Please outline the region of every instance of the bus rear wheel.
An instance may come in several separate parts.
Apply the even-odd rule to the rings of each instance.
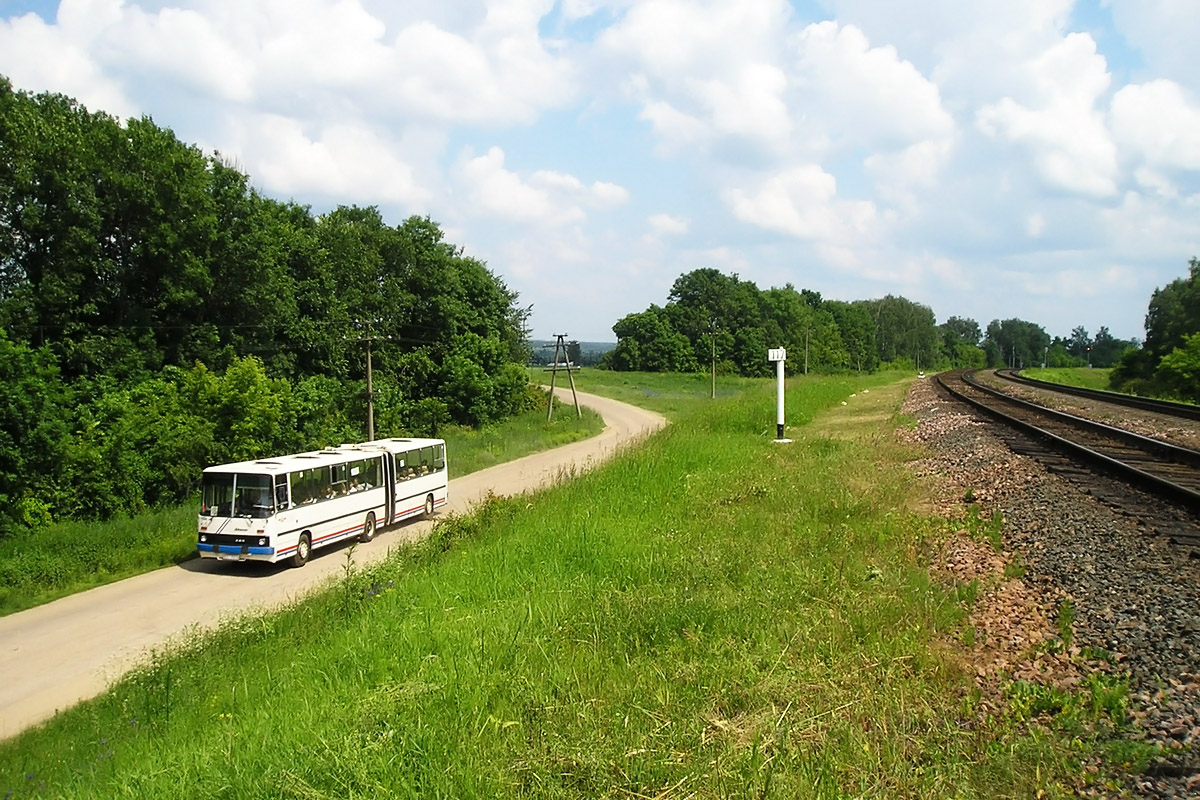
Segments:
[[[292,566],[297,567],[303,567],[308,561],[311,554],[311,540],[308,533],[303,533],[298,541],[295,553],[292,558]]]
[[[432,494],[429,494],[426,499],[424,509],[424,516],[428,517],[432,516],[434,509],[434,498]]]
[[[372,541],[376,532],[376,519],[374,513],[370,512],[367,516],[366,520],[359,538],[360,542],[365,543]]]

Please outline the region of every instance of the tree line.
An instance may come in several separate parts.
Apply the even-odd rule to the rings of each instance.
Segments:
[[[714,363],[718,372],[751,376],[769,376],[774,368],[765,360],[768,347],[785,347],[788,352],[787,370],[792,374],[811,371],[846,371],[873,372],[885,363],[922,369],[948,363],[963,367],[982,362],[978,325],[954,318],[939,327],[930,308],[902,297],[888,296],[879,299],[849,302],[823,299],[819,292],[787,286],[762,290],[752,282],[705,267],[681,275],[674,283],[664,306],[651,305],[647,310],[626,315],[613,326],[618,346],[604,357],[603,365],[614,370],[691,371],[710,368]]]
[[[768,376],[773,368],[766,360],[767,348],[782,346],[788,350],[787,372],[794,373],[848,371],[869,372],[888,367],[927,370],[982,367],[1113,366],[1136,342],[1115,339],[1105,326],[1093,338],[1080,326],[1067,337],[1052,337],[1039,325],[1018,319],[994,320],[984,329],[973,319],[952,316],[939,325],[931,308],[898,296],[848,302],[823,299],[818,292],[791,286],[762,290],[752,282],[707,267],[683,274],[674,282],[665,304],[627,315],[613,326],[618,346],[605,355],[601,365],[615,370],[694,371],[716,367],[718,372],[748,376]]]
[[[378,435],[433,432],[444,423],[483,424],[528,406],[526,324],[530,311],[483,262],[464,256],[429,218],[413,217],[390,227],[374,207],[343,207],[318,216],[305,206],[264,197],[220,154],[205,154],[146,117],[122,122],[61,95],[18,92],[0,75],[0,382],[0,534],[55,517],[101,518],[187,497],[205,464],[358,440],[365,436],[365,372],[370,349]]]
[[[1150,299],[1145,320],[1145,339],[1142,348],[1126,352],[1110,376],[1113,389],[1144,395],[1163,396],[1200,404],[1200,259],[1193,257],[1189,262],[1187,275],[1155,290]]]

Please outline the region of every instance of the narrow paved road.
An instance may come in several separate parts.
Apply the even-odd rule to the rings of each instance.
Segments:
[[[214,627],[225,619],[252,609],[268,609],[288,603],[344,569],[346,549],[319,552],[302,570],[277,565],[221,563],[199,559],[94,589],[0,619],[0,738],[7,738],[84,699],[98,695],[152,651],[189,632]],[[617,449],[666,425],[663,416],[607,398],[580,393],[580,402],[602,414],[607,427],[596,437],[484,470],[450,481],[451,512],[464,512],[489,492],[507,496],[541,488],[566,471],[587,469],[612,455]],[[354,562],[364,564],[382,559],[392,547],[425,536],[432,522],[413,522],[382,532],[375,540],[354,550]]]

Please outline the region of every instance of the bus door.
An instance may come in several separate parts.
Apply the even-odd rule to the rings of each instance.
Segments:
[[[385,496],[386,520],[389,525],[394,521],[396,510],[395,506],[396,500],[396,480],[393,453],[385,450],[383,454],[383,474],[382,478],[385,489]]]

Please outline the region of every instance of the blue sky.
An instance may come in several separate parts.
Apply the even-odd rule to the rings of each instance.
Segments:
[[[843,301],[899,294],[932,307],[938,318],[1026,319],[1064,337],[1076,326],[1139,339],[1152,290],[1182,276],[1200,247],[1200,76],[1192,62],[1200,25],[1192,0],[851,0],[700,2],[681,0],[244,0],[235,5],[221,0],[0,0],[0,69],[20,90],[61,92],[121,117],[148,115],[183,139],[233,158],[264,194],[309,204],[318,214],[343,202],[378,206],[393,224],[412,214],[428,215],[533,305],[533,333],[610,341],[615,320],[665,299],[676,276],[699,267],[715,267],[768,287],[791,283]]]

